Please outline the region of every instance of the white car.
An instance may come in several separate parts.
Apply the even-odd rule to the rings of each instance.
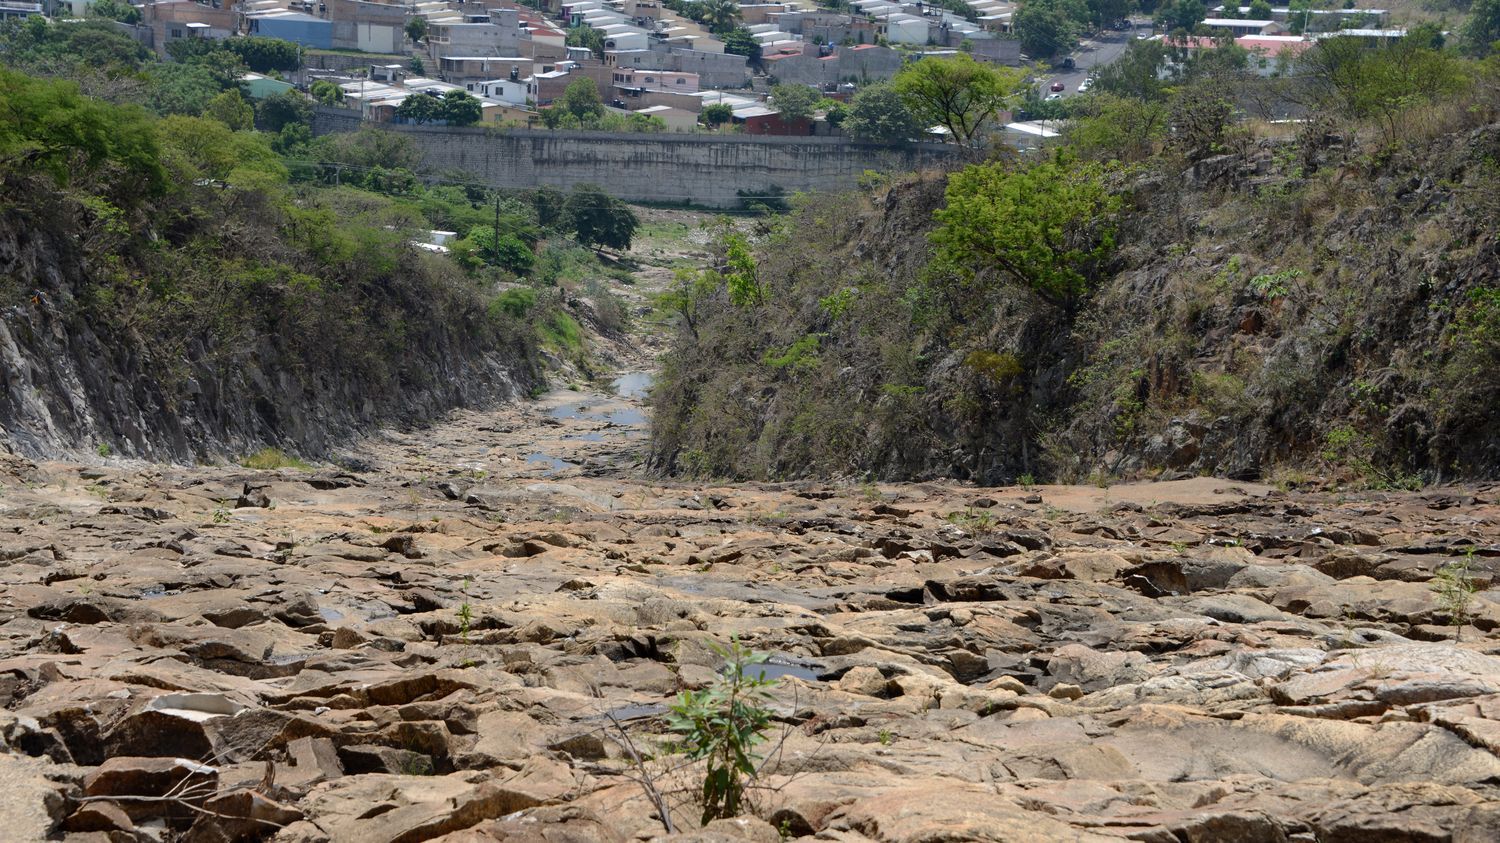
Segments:
[[[1086,93],[1093,87],[1093,78],[1085,78],[1078,87],[1077,91],[1080,93]]]
[[[1045,97],[1045,101],[1056,101],[1062,99],[1062,94],[1058,93],[1052,93]]]

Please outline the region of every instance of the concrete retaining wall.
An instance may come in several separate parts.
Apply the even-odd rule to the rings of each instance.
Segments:
[[[636,134],[413,126],[380,126],[410,136],[424,153],[424,166],[430,173],[460,168],[494,187],[521,189],[547,186],[566,190],[579,183],[594,183],[612,195],[633,201],[685,202],[726,209],[741,204],[737,191],[759,194],[774,186],[787,191],[821,191],[851,188],[863,171],[900,172],[938,165],[947,159],[951,151],[941,145],[919,144],[899,146],[853,143],[844,138],[719,136],[703,134]],[[314,134],[356,130],[360,124],[358,112],[320,107],[314,117]]]

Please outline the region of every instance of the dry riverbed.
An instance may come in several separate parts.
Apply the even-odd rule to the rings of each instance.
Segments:
[[[678,692],[712,683],[731,635],[772,657],[775,719],[751,816],[698,829],[690,767],[648,760],[680,840],[983,841],[1492,841],[1500,834],[1500,603],[1480,590],[1461,635],[1431,585],[1442,565],[1465,561],[1477,586],[1487,587],[1500,561],[1500,489],[1452,488],[1420,493],[1301,494],[1210,478],[1142,486],[979,489],[958,484],[699,484],[655,481],[639,474],[646,360],[610,388],[560,389],[527,404],[458,414],[431,428],[382,434],[351,449],[345,469],[255,471],[232,467],[0,463],[0,780],[3,839],[358,841],[629,841],[667,836],[631,755],[660,745],[661,713]]]

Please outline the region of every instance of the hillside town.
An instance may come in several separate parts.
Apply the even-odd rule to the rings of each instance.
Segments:
[[[980,63],[1028,69],[1033,101],[998,115],[997,126],[1025,144],[1057,137],[1052,111],[1037,104],[1087,91],[1095,71],[1119,57],[1131,40],[1160,40],[1178,57],[1229,42],[1246,50],[1257,73],[1268,76],[1285,73],[1294,59],[1319,39],[1334,34],[1380,40],[1399,38],[1405,30],[1391,26],[1387,10],[1256,6],[1203,8],[1196,19],[1178,20],[1171,5],[1158,10],[1155,19],[1091,12],[1098,23],[1073,22],[1070,36],[1049,43],[1016,25],[1017,5],[1003,0],[845,0],[737,4],[731,0],[544,0],[528,5],[515,0],[383,2],[378,0],[155,0],[132,6],[111,2],[121,27],[166,60],[186,41],[261,38],[295,45],[296,61],[268,73],[248,73],[242,80],[248,95],[259,99],[295,89],[313,95],[326,107],[357,112],[361,121],[378,124],[485,125],[516,128],[575,128],[678,133],[709,132],[788,136],[839,136],[846,104],[862,88],[888,81],[902,68],[927,57],[969,56]],[[46,14],[59,20],[99,13],[88,0],[3,1],[0,19]],[[473,119],[446,114],[431,104],[446,97],[478,101]],[[946,140],[941,126],[910,140]]]

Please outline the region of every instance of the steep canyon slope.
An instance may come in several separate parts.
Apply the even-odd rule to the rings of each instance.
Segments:
[[[939,260],[930,239],[948,180],[942,173],[899,181],[868,197],[817,198],[757,242],[755,260],[764,298],[746,307],[723,290],[699,292],[654,400],[653,466],[671,473],[773,479],[830,476],[914,479],[955,476],[995,484],[1026,476],[1066,480],[1211,474],[1297,483],[1308,478],[1393,486],[1500,473],[1500,222],[1495,203],[1500,185],[1500,123],[1432,138],[1419,147],[1373,157],[1352,139],[1306,131],[1194,162],[1166,156],[1113,172],[1108,188],[1121,200],[1110,254],[1087,298],[1063,308],[1014,283],[993,283],[992,274],[965,281]]]

